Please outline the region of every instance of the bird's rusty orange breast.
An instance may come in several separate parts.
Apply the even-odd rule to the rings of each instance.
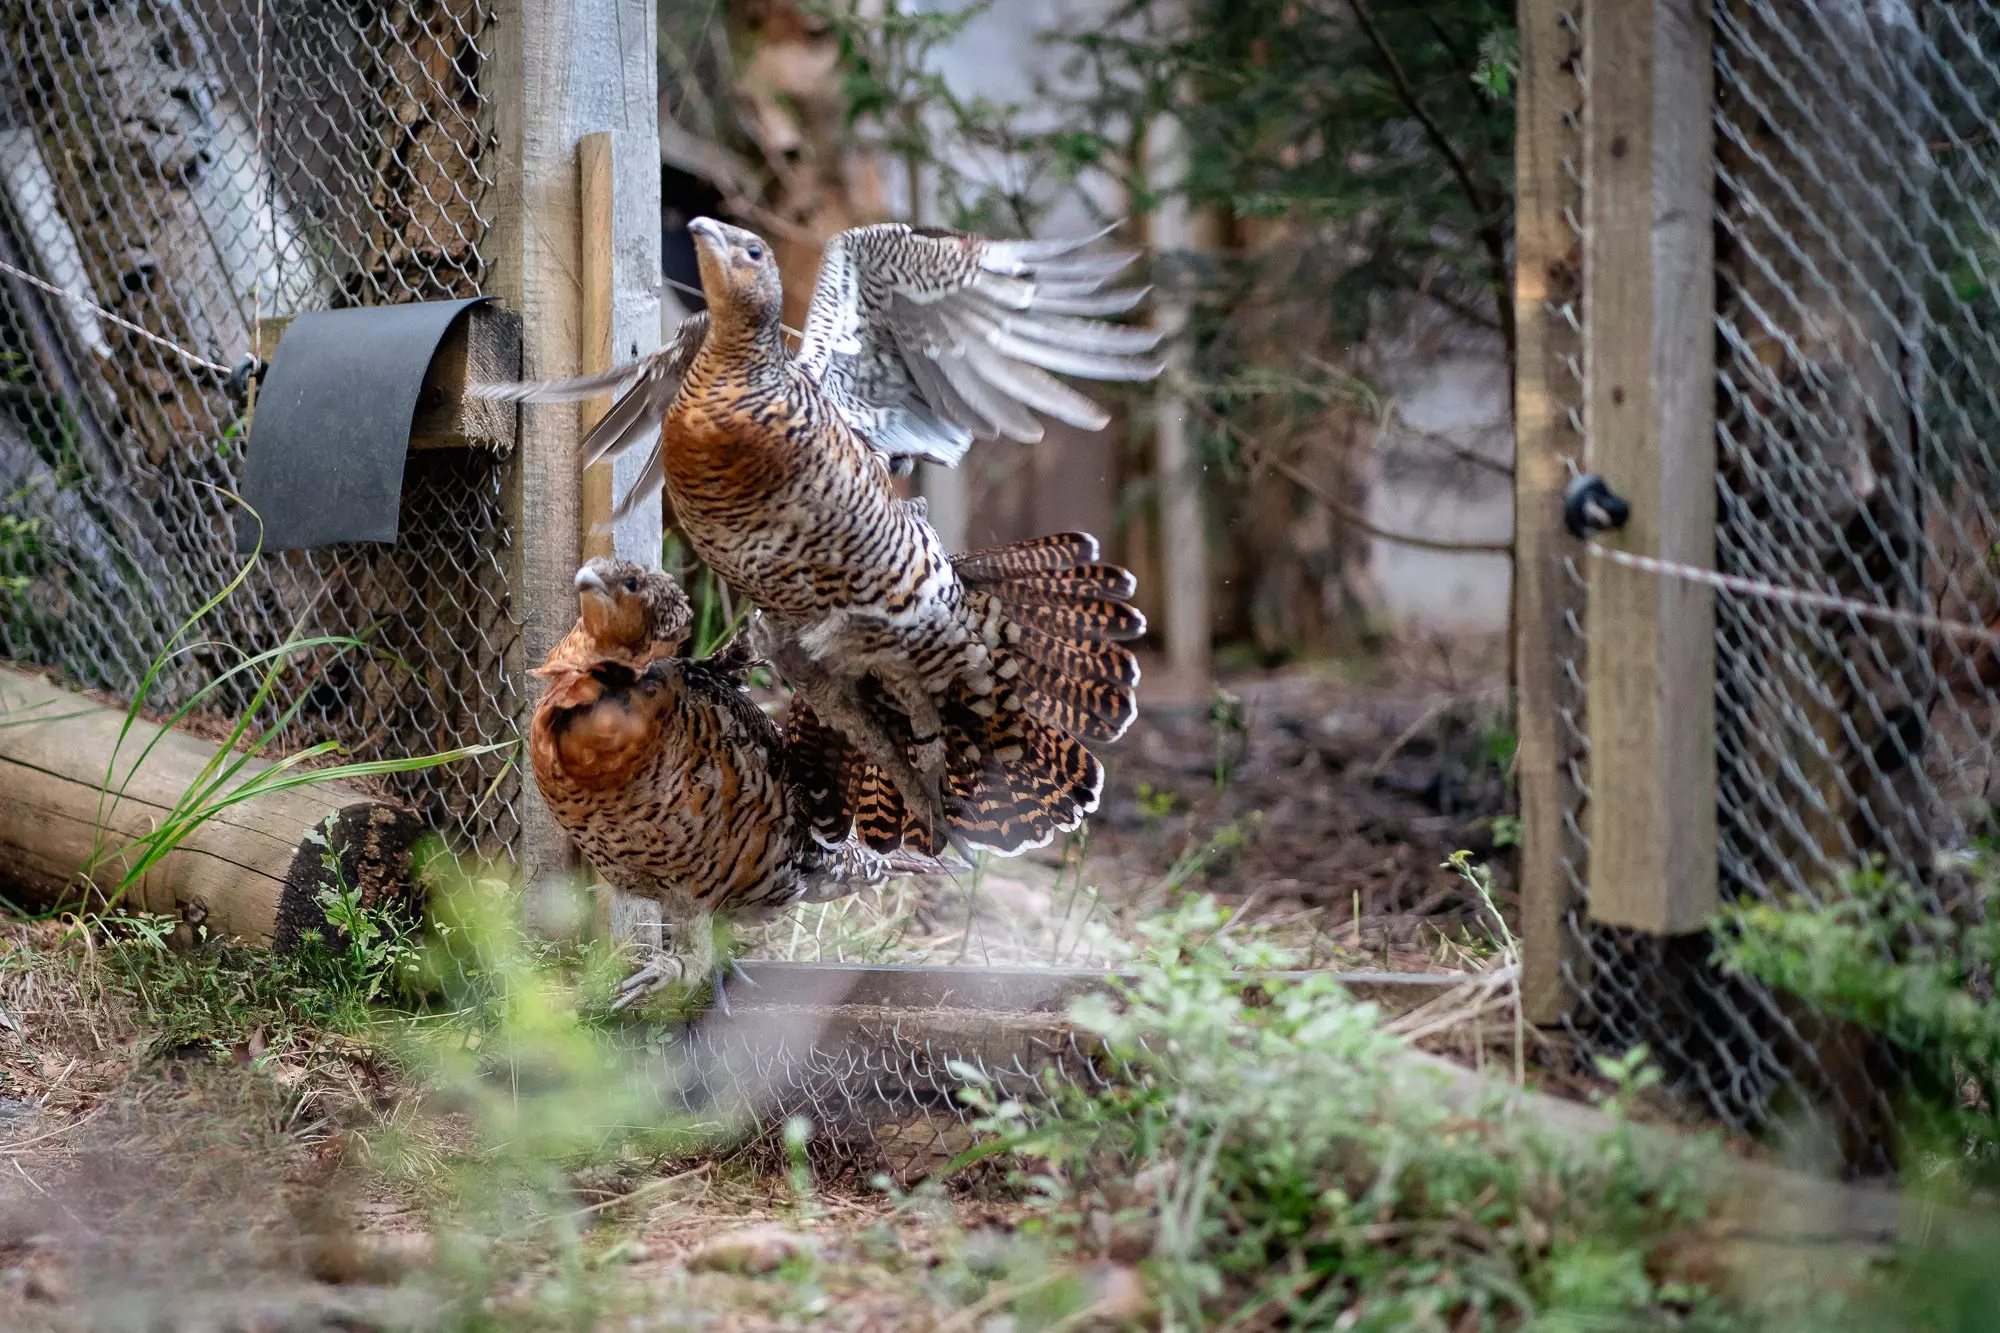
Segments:
[[[694,392],[685,392],[662,426],[663,470],[672,493],[719,505],[750,504],[787,487],[804,461],[791,438],[797,426],[786,397],[726,379],[697,385]]]
[[[635,691],[608,692],[593,676],[557,677],[537,709],[531,727],[530,750],[537,781],[551,802],[618,787],[630,781],[649,760],[660,742],[657,712]]]

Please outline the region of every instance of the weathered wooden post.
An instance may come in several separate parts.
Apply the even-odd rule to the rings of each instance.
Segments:
[[[1576,226],[1582,216],[1580,33],[1571,16],[1576,0],[1524,0],[1520,6],[1520,47],[1516,137],[1516,252],[1514,284],[1519,361],[1515,369],[1515,534],[1513,623],[1520,797],[1523,1001],[1531,1021],[1552,1025],[1568,1012],[1574,995],[1565,971],[1583,962],[1569,918],[1577,903],[1569,821],[1578,804],[1566,707],[1565,653],[1581,646],[1569,623],[1581,614],[1581,590],[1574,572],[1582,555],[1562,526],[1560,507],[1570,462],[1582,456],[1580,383],[1574,369],[1582,353],[1579,327],[1581,263]]]
[[[1584,285],[1590,467],[1631,504],[1630,524],[1601,538],[1607,546],[1689,566],[1712,567],[1715,556],[1714,188],[1712,35],[1708,0],[1643,0],[1591,8],[1585,31],[1586,84]],[[1591,920],[1670,936],[1704,929],[1717,904],[1714,596],[1708,586],[1593,559],[1588,570],[1591,770]]]
[[[497,0],[492,23],[493,51],[488,68],[497,139],[495,209],[488,288],[523,317],[523,376],[538,380],[582,373],[588,331],[600,356],[608,327],[612,360],[631,360],[657,347],[661,282],[655,9],[649,0]],[[578,456],[580,409],[559,405],[524,408],[512,488],[514,612],[524,627],[518,673],[541,661],[575,620],[574,574],[584,547],[584,488]],[[522,830],[517,853],[529,897],[529,915],[547,929],[573,926],[564,886],[575,867],[574,851],[529,784],[524,788]],[[584,152],[600,188],[608,165],[613,202],[599,210],[591,241],[596,287],[592,326],[587,328],[579,151],[584,137],[605,130],[615,136]],[[658,563],[660,536],[659,508],[653,504],[618,533],[619,554]],[[521,694],[523,728],[539,694],[531,684]]]

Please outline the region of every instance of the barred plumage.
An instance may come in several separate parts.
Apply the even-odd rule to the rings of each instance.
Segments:
[[[787,352],[780,327],[781,294],[775,258],[756,235],[700,218],[694,222],[709,319],[690,357],[685,332],[614,409],[619,439],[593,435],[592,455],[618,451],[646,434],[630,397],[669,398],[657,453],[677,522],[704,563],[760,607],[776,665],[823,725],[839,733],[866,761],[860,770],[821,773],[809,822],[825,842],[859,826],[872,846],[975,847],[1015,853],[1075,826],[1094,806],[1103,771],[1078,738],[1115,738],[1132,720],[1131,686],[1090,676],[1070,681],[1061,663],[1091,658],[1074,646],[1143,633],[1128,572],[1098,562],[1095,540],[1073,533],[1006,553],[982,552],[958,570],[918,507],[896,497],[883,460],[917,454],[952,462],[976,434],[1036,439],[1041,431],[1026,404],[1081,425],[1103,425],[1104,413],[1036,367],[1106,378],[1148,378],[1158,367],[1139,358],[1154,335],[1072,317],[1091,305],[1124,308],[1097,289],[1127,261],[1071,258],[1081,242],[997,242],[888,225],[847,232],[830,247],[798,356]]]
[[[536,673],[550,682],[531,723],[530,746],[534,776],[553,813],[608,885],[661,903],[663,920],[674,939],[698,955],[709,940],[708,914],[739,918],[879,881],[890,874],[939,871],[939,864],[911,854],[880,855],[853,841],[826,846],[813,837],[813,776],[826,757],[816,752],[792,757],[778,728],[744,692],[743,673],[753,659],[738,648],[698,662],[678,655],[691,621],[686,598],[669,575],[599,558],[578,571],[580,618],[573,632]],[[681,959],[649,959],[620,998],[629,999],[689,971]]]
[[[1109,233],[1047,241],[1000,241],[939,229],[885,223],[848,229],[827,242],[796,360],[829,404],[893,472],[904,473],[919,459],[954,467],[974,440],[1002,438],[1031,443],[1044,437],[1035,410],[1082,429],[1101,429],[1110,419],[1103,409],[1047,372],[1106,381],[1146,381],[1158,375],[1155,331],[1106,323],[1093,317],[1123,314],[1145,298],[1148,288],[1106,289],[1105,284],[1133,263],[1130,251],[1084,257],[1076,253]],[[711,329],[707,310],[684,319],[667,345],[640,362],[589,377],[532,383],[472,385],[471,394],[519,402],[572,403],[616,391],[619,399],[583,442],[586,463],[649,445],[643,474],[618,504],[618,517],[662,486],[664,468],[657,432]]]
[[[1041,594],[1066,595],[1099,623],[1121,610],[1142,630],[1144,619],[1115,599],[1130,592],[1124,571],[1096,564],[1097,544],[1084,534],[1061,535],[953,559],[954,566],[985,571],[983,584],[965,589],[969,614],[990,636],[995,689],[987,696],[952,696],[940,708],[945,770],[944,827],[932,828],[879,766],[838,743],[822,747],[846,768],[817,785],[828,797],[816,808],[815,837],[836,841],[853,836],[874,850],[907,848],[935,855],[951,844],[1009,854],[1040,845],[1077,826],[1095,808],[1103,781],[1102,767],[1081,741],[1118,739],[1136,716],[1137,659],[1119,642],[1061,639],[1015,621],[1007,570],[1032,569]],[[873,679],[854,682],[845,697],[828,698],[840,685],[802,667],[788,735],[808,744],[816,731],[829,730],[818,709],[845,715],[850,729],[897,746],[907,761],[916,749],[907,720]],[[767,636],[771,659],[783,665],[797,646]],[[1065,584],[1064,565],[1079,572],[1075,588]]]
[[[987,582],[1004,581],[1024,576],[1067,571],[1080,565],[1095,563],[1101,558],[1099,544],[1095,537],[1085,533],[1068,532],[1048,535],[1000,547],[965,552],[953,557],[953,563],[961,578],[969,582]]]

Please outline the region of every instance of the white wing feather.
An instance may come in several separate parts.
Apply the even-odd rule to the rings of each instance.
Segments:
[[[1048,372],[1100,381],[1144,381],[1159,374],[1160,364],[1146,356],[1159,342],[1155,332],[1106,323],[1098,317],[1126,313],[1144,299],[1146,288],[1106,290],[1105,283],[1130,265],[1132,253],[1086,256],[1075,253],[1107,233],[1052,240],[994,241],[962,234],[882,224],[843,231],[827,245],[797,357],[859,434],[890,460],[916,457],[954,466],[975,439],[1039,440],[1044,433],[1036,411],[1079,428],[1101,429],[1110,414]]]

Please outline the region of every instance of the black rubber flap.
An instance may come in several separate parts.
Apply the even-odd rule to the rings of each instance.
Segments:
[[[402,478],[420,390],[440,342],[470,307],[494,297],[301,313],[285,330],[257,394],[242,486],[243,499],[262,518],[264,551],[304,549],[351,541],[394,542],[398,537]],[[239,513],[235,540],[238,554],[255,550],[259,524],[249,513]]]

